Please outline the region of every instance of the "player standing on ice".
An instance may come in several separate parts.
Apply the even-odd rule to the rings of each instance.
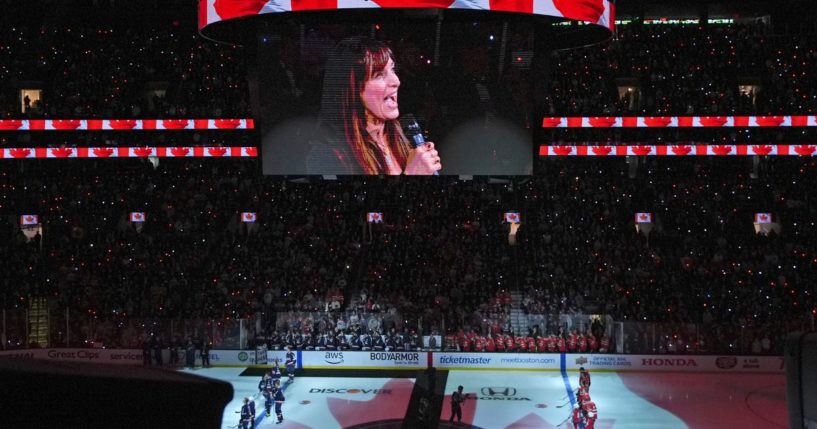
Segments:
[[[462,404],[464,401],[463,391],[464,387],[459,385],[457,391],[453,392],[451,399],[451,415],[449,421],[453,423],[455,415],[457,417],[458,423],[461,423],[462,417]]]
[[[578,429],[579,425],[583,422],[584,415],[583,417],[583,411],[578,402],[574,406],[572,416],[573,427]]]
[[[265,374],[258,387],[259,391],[261,392],[265,399],[265,406],[266,416],[269,417],[271,412],[272,400],[272,392],[274,384],[269,374]]]
[[[249,429],[250,422],[252,417],[251,409],[249,405],[249,399],[244,397],[244,403],[241,409],[240,414],[240,418],[239,427],[242,429]]]
[[[280,382],[281,374],[278,358],[275,358],[273,364],[273,365],[269,373],[270,377],[271,378],[273,383],[275,383]]]
[[[588,392],[590,387],[591,381],[590,375],[588,371],[583,367],[580,367],[580,371],[579,382],[580,386],[583,386],[587,388]]]
[[[281,389],[279,384],[275,383],[273,387],[272,397],[275,403],[275,410],[277,417],[277,425],[283,422],[282,406],[285,401],[285,398],[283,394],[283,389]]]
[[[594,426],[597,419],[597,410],[596,405],[588,396],[582,404],[582,411],[584,415],[585,419],[585,429],[594,429]]]
[[[286,360],[285,362],[287,374],[290,382],[293,382],[295,377],[295,370],[296,360],[295,353],[288,348],[287,347]]]

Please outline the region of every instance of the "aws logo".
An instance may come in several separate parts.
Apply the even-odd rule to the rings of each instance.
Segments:
[[[344,363],[344,361],[343,352],[326,352],[325,355],[325,362],[332,365],[336,365]]]

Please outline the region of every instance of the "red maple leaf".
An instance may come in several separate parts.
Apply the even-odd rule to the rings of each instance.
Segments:
[[[724,156],[722,155],[727,155],[732,152],[733,148],[731,146],[719,145],[717,146],[712,146],[711,149],[714,154]]]
[[[645,214],[640,214],[639,216],[639,220],[644,221],[650,220],[649,219],[649,215]]]
[[[179,157],[183,157],[187,155],[190,151],[190,149],[189,148],[181,147],[175,147],[171,149],[171,154],[174,156]]]
[[[71,130],[76,129],[80,126],[81,122],[78,120],[52,120],[52,127],[59,130]]]
[[[109,120],[109,126],[114,129],[119,130],[131,129],[135,128],[137,122],[134,120]]]
[[[566,156],[571,154],[573,149],[573,147],[569,146],[556,146],[552,147],[552,149],[555,154],[561,156]]]
[[[253,157],[257,156],[257,148],[255,147],[246,147],[245,150],[246,154],[249,156]]]
[[[722,127],[727,121],[727,117],[704,116],[699,118],[701,124],[706,127]]]
[[[35,218],[32,216],[25,216],[25,220],[27,223],[31,223],[34,222]]]
[[[212,147],[207,149],[208,153],[212,156],[216,157],[220,157],[225,155],[227,151],[227,148],[222,147],[216,148]]]
[[[768,220],[768,216],[764,214],[759,214],[759,216],[758,216],[761,221],[766,221]]]
[[[455,1],[451,0],[372,0],[381,7],[388,8],[414,7],[431,8],[447,8]]]
[[[257,14],[267,2],[267,0],[216,0],[214,4],[214,8],[217,14],[223,19],[229,19],[244,16]]]
[[[165,129],[182,129],[186,128],[189,124],[189,120],[184,119],[186,120],[164,120],[163,119],[162,124]]]
[[[779,126],[784,120],[784,116],[758,116],[754,118],[756,122],[759,126],[770,127],[775,127]]]
[[[403,418],[406,408],[397,407],[393,404],[408,404],[414,385],[413,381],[402,379],[392,379],[379,390],[384,393],[377,393],[371,400],[352,400],[355,394],[348,394],[344,399],[332,397],[326,399],[327,404],[330,411],[341,427],[351,427],[365,423]]]
[[[603,0],[554,0],[553,2],[555,6],[562,14],[565,17],[577,20],[591,22],[597,22],[604,12],[605,8]]]
[[[240,124],[240,119],[217,119],[213,121],[217,129],[233,129],[237,128]]]
[[[649,127],[667,127],[671,121],[671,117],[645,117],[644,120],[645,124]]]
[[[611,152],[612,148],[608,146],[595,146],[591,148],[592,152],[597,155],[607,155]]]
[[[153,151],[153,149],[149,147],[144,147],[142,148],[135,148],[133,149],[133,153],[137,156],[142,157],[146,157],[151,155]]]
[[[51,149],[51,153],[56,157],[60,158],[64,158],[69,156],[73,153],[73,149],[69,148],[53,148],[55,149]]]
[[[674,154],[679,155],[687,155],[691,152],[692,148],[689,146],[672,146],[671,150]]]
[[[653,148],[650,146],[635,146],[631,148],[633,153],[640,156],[644,156],[649,154],[650,153],[651,153]]]
[[[31,151],[30,149],[10,149],[9,152],[10,153],[12,157],[19,158],[24,158],[30,155]]]
[[[755,154],[760,155],[768,155],[772,152],[773,148],[774,147],[766,145],[764,146],[752,146],[752,150]]]
[[[140,220],[142,219],[142,215],[139,213],[133,213],[133,216],[132,216],[134,220]]]
[[[543,117],[542,127],[545,128],[554,128],[561,124],[562,122],[562,118],[560,117],[556,117],[548,118],[550,117],[545,117],[544,119]]]
[[[610,127],[615,124],[616,117],[592,117],[594,118],[589,118],[589,122],[592,127]]]
[[[816,147],[812,146],[804,145],[799,145],[794,148],[795,152],[803,156],[809,156],[814,153]]]
[[[110,148],[94,148],[93,151],[94,155],[98,157],[109,157],[113,154],[114,150]]]
[[[21,120],[0,120],[0,130],[15,130],[21,128],[23,125],[23,121]]]

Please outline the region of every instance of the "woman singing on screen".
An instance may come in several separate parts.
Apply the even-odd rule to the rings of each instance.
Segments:
[[[414,149],[403,132],[399,121],[398,92],[400,81],[396,73],[392,51],[384,43],[356,38],[342,41],[326,62],[318,136],[313,141],[307,165],[310,174],[339,175],[359,174],[370,175],[431,175],[441,169],[440,158],[431,141]]]

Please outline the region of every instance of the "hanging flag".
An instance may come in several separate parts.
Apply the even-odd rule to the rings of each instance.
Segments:
[[[635,216],[635,223],[652,223],[653,221],[653,217],[652,213],[636,213]]]
[[[516,224],[520,223],[521,219],[520,214],[517,212],[506,212],[504,215],[504,221],[507,223]]]
[[[767,224],[772,223],[772,217],[771,213],[756,213],[755,215],[755,219],[754,223],[759,224]]]
[[[130,215],[130,221],[133,222],[144,222],[145,220],[145,213],[143,212],[131,212]]]
[[[38,216],[38,215],[25,214],[20,216],[20,222],[22,226],[36,225],[39,223]]]
[[[383,214],[380,212],[369,212],[367,215],[367,222],[370,223],[382,223],[383,219]]]
[[[242,212],[241,214],[241,218],[242,222],[249,223],[254,223],[256,220],[256,213],[254,212]]]

